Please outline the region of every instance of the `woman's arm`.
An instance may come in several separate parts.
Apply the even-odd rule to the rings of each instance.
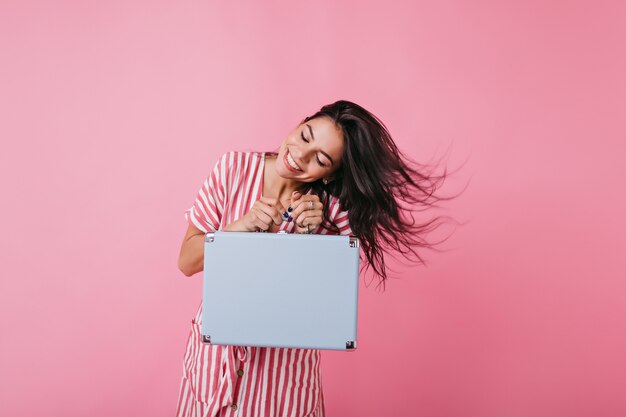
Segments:
[[[203,270],[204,262],[204,243],[205,235],[208,231],[217,230],[222,220],[222,213],[227,202],[226,195],[228,174],[231,168],[230,161],[234,160],[233,153],[228,152],[222,155],[216,163],[199,190],[193,204],[185,213],[188,224],[188,228],[182,242],[178,260],[178,267],[184,275],[191,276],[198,272]]]
[[[270,199],[263,198],[256,202],[251,211],[241,218],[227,225],[221,229],[222,231],[241,232],[250,232],[260,228],[268,230],[272,222],[278,225],[283,222],[279,210],[277,206],[272,206]],[[180,251],[178,262],[178,267],[184,275],[191,276],[203,270],[204,264],[204,247],[205,233],[189,223]]]
[[[181,246],[178,262],[178,267],[185,276],[191,276],[203,270],[204,264],[204,249],[205,233],[192,225],[189,225]],[[240,226],[238,220],[221,229],[224,231],[248,231],[242,226]]]
[[[183,239],[178,261],[178,267],[185,276],[191,276],[203,270],[204,262],[204,247],[205,233],[192,225],[188,225],[187,231]]]

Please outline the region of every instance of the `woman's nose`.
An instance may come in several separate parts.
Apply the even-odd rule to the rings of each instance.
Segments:
[[[292,157],[297,161],[299,161],[303,163],[307,163],[309,157],[307,156],[309,152],[305,149],[302,149],[301,147],[297,147],[299,148],[293,150],[292,153]]]

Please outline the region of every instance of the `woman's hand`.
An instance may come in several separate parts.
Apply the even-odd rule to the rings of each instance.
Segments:
[[[323,209],[323,205],[320,201],[318,196],[314,194],[308,195],[303,195],[297,191],[293,193],[291,205],[292,211],[289,213],[294,220],[297,233],[309,233],[313,231],[322,223]]]
[[[248,213],[236,221],[226,226],[223,231],[243,231],[247,232],[266,231],[274,224],[281,225],[284,220],[282,214],[285,210],[277,200],[265,197],[261,197],[261,199],[256,201]]]

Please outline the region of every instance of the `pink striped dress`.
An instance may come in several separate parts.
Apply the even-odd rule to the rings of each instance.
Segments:
[[[201,302],[191,325],[191,329],[183,361],[183,371],[177,407],[177,416],[210,417],[214,416],[231,417],[283,416],[300,417],[308,416],[323,417],[325,408],[321,382],[320,351],[312,349],[270,348],[208,345],[202,343],[200,334],[202,307]],[[185,217],[190,224],[205,232],[219,230],[247,213],[255,202],[262,196],[265,153],[255,152],[228,152],[221,157],[199,191],[192,207],[185,211]],[[331,198],[328,217],[339,227],[341,235],[351,235],[346,211],[341,210],[338,199]],[[280,229],[290,233],[295,232],[294,222],[283,222]],[[319,227],[311,233],[329,234],[329,230]]]

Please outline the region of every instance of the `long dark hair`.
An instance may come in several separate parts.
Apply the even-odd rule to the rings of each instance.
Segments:
[[[434,230],[446,219],[454,220],[448,216],[438,216],[424,223],[417,222],[413,213],[437,206],[436,201],[452,199],[434,194],[446,178],[447,167],[441,175],[434,174],[433,167],[412,161],[400,152],[383,122],[364,108],[350,101],[340,100],[324,106],[316,113],[303,119],[301,124],[318,117],[328,117],[343,131],[344,147],[341,166],[331,176],[335,179],[327,184],[320,180],[302,185],[304,192],[312,190],[324,204],[324,217],[334,230],[338,232],[337,226],[332,224],[328,216],[328,202],[331,194],[338,198],[342,209],[348,210],[348,221],[354,235],[359,238],[366,261],[366,268],[372,267],[384,289],[387,273],[385,253],[392,255],[399,253],[408,260],[426,265],[417,248],[435,249],[433,244],[425,240],[424,235]]]

